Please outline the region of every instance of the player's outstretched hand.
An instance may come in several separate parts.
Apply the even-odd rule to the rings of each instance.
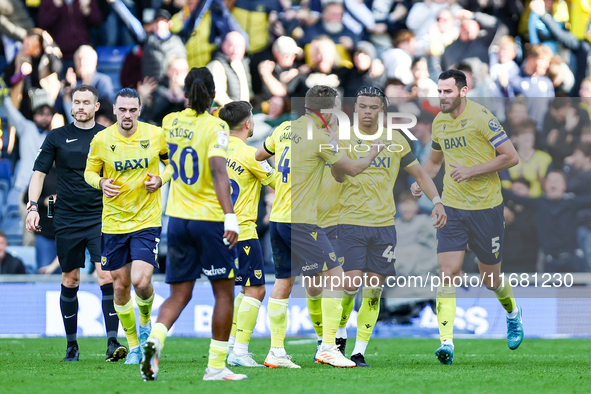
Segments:
[[[41,232],[40,231],[39,223],[40,217],[38,212],[33,210],[34,211],[30,211],[27,213],[26,222],[26,228],[29,233],[37,232]]]
[[[454,168],[450,173],[450,175],[454,181],[458,182],[459,183],[473,177],[472,170],[470,167],[464,167],[457,164],[450,164],[451,167]]]
[[[162,185],[162,181],[160,177],[150,173],[148,173],[149,180],[144,182],[146,190],[151,193],[152,193],[158,190]]]
[[[410,189],[411,193],[415,198],[419,198],[423,195],[421,187],[419,186],[417,182],[415,182],[411,185]]]
[[[440,203],[436,203],[432,211],[431,220],[436,222],[432,225],[437,229],[441,229],[440,228],[444,227],[447,221],[447,215],[444,208],[443,204]]]
[[[102,190],[104,195],[108,198],[111,198],[116,196],[119,194],[121,187],[114,184],[114,179],[110,178],[108,179],[102,179],[100,182],[100,186]]]

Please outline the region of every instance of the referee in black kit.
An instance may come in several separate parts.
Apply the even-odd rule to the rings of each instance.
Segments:
[[[38,201],[46,175],[55,161],[57,173],[57,195],[54,218],[55,236],[57,253],[62,272],[60,306],[67,338],[67,353],[63,361],[79,361],[79,350],[77,342],[77,322],[78,300],[77,294],[80,280],[80,269],[85,267],[85,249],[87,248],[97,269],[98,282],[102,291],[102,306],[108,340],[106,361],[117,361],[126,357],[127,349],[116,340],[119,321],[114,306],[113,296],[114,292],[110,273],[102,270],[100,265],[101,243],[102,192],[91,187],[84,181],[84,172],[91,141],[104,127],[95,123],[95,112],[99,109],[98,92],[93,86],[81,85],[72,90],[72,112],[75,122],[51,131],[43,143],[34,165],[34,173],[29,184],[29,199],[26,225],[28,232],[39,231]]]

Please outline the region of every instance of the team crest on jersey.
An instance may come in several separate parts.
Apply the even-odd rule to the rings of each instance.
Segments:
[[[141,140],[140,143],[141,148],[146,150],[148,149],[150,145],[150,141],[148,140]]]
[[[261,279],[262,277],[262,270],[254,270],[254,274],[257,279]]]
[[[243,248],[247,256],[248,256],[251,248],[250,246],[246,246]]]
[[[467,119],[463,119],[465,120],[461,120],[461,127],[465,127],[467,123]]]
[[[332,253],[329,253],[330,258],[334,261],[336,261],[336,257],[335,253],[331,252]]]
[[[107,261],[107,257],[106,256],[102,256],[101,259],[101,263],[103,266],[106,265]]]
[[[173,121],[171,126],[174,126],[178,124],[178,118],[175,118]]]
[[[491,118],[488,123],[489,127],[491,130],[491,131],[495,132],[495,133],[500,131],[501,130],[501,126],[496,118]]]
[[[115,145],[111,145],[110,147],[113,152],[114,152],[114,151],[116,147]]]
[[[310,234],[312,238],[316,241],[317,239],[317,234],[318,236],[317,232],[311,232]]]

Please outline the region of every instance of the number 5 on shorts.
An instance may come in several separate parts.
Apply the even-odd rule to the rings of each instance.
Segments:
[[[500,247],[499,241],[500,237],[497,236],[497,237],[492,238],[492,253],[496,253],[499,251]]]

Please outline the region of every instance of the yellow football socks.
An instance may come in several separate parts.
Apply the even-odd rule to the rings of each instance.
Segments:
[[[243,299],[238,311],[237,324],[236,344],[234,348],[235,351],[238,355],[247,353],[250,340],[252,333],[257,321],[258,312],[262,302],[255,298],[246,296]],[[242,344],[247,346],[241,346],[237,344]],[[239,350],[246,350],[242,352]]]
[[[234,304],[233,315],[232,326],[230,334],[230,336],[235,338],[236,336],[238,311],[242,301],[245,295],[244,293],[240,292],[236,298],[235,297]]]
[[[155,338],[159,340],[162,349],[164,348],[164,344],[168,331],[167,327],[162,323],[155,323],[154,327],[152,329],[150,334],[150,338]]]
[[[504,279],[504,283],[502,282],[500,286],[494,291],[503,307],[508,313],[512,312],[516,307],[516,302],[513,293],[512,288],[509,283],[508,279],[505,275]]]
[[[342,314],[339,326],[339,328],[345,328],[347,324],[349,318],[354,306],[356,294],[358,293],[358,290],[353,291],[349,291],[345,290],[344,295],[342,302]]]
[[[343,291],[333,291],[325,290],[321,301],[323,329],[322,344],[325,345],[335,345],[335,337],[341,320],[343,308],[342,305],[343,295]]]
[[[219,370],[225,368],[225,362],[228,351],[228,341],[219,341],[212,339],[210,343],[208,363],[208,367]]]
[[[377,321],[380,309],[380,302],[382,291],[382,287],[369,287],[362,290],[363,298],[361,306],[359,310],[357,321],[357,341],[369,342],[372,332]]]
[[[289,299],[279,299],[269,298],[268,307],[268,314],[270,322],[271,342],[271,348],[284,348],[284,340],[286,335],[287,325],[287,308]]]
[[[145,300],[141,299],[136,292],[136,300],[140,313],[140,325],[147,325],[150,321],[152,307],[155,291],[149,298]]]
[[[318,337],[320,338],[323,336],[322,313],[322,293],[314,297],[309,295],[306,290],[307,302],[307,306],[310,317],[313,324],[314,329]]]
[[[136,319],[132,299],[128,303],[122,306],[120,305],[114,304],[115,311],[117,312],[120,321],[125,332],[128,343],[129,348],[131,349],[139,347],[139,342],[137,334],[136,325]]]
[[[453,327],[456,310],[456,298],[455,296],[456,290],[455,286],[440,285],[438,289],[436,302],[437,316],[440,335],[440,341],[449,340],[453,340]]]

